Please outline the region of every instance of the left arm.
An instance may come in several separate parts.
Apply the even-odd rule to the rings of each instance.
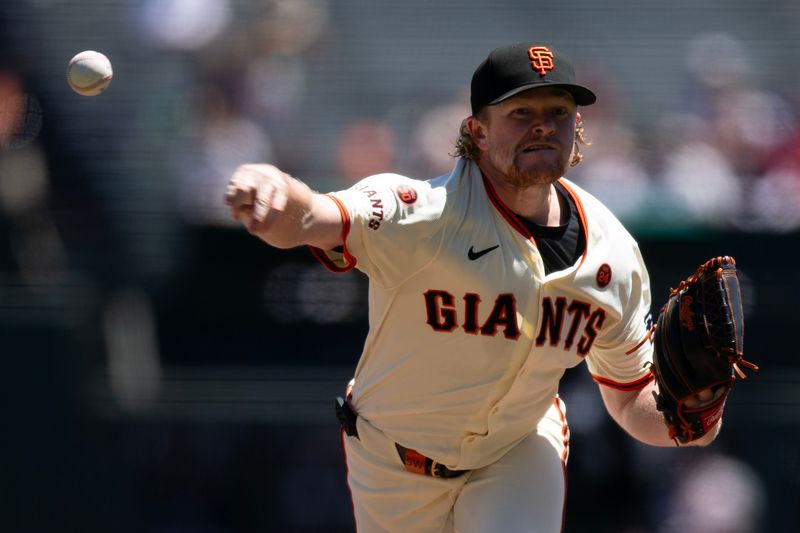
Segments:
[[[613,419],[630,435],[643,443],[655,446],[674,446],[678,443],[670,438],[662,413],[656,409],[654,394],[658,389],[654,380],[642,388],[634,391],[623,391],[602,385],[598,385],[606,408]],[[720,432],[721,420],[700,438],[690,442],[686,445],[704,446],[713,441]],[[699,406],[713,398],[706,396],[700,396],[693,402],[687,402],[687,406]]]

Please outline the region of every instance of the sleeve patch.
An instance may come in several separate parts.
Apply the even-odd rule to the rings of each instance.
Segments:
[[[401,185],[396,188],[396,192],[398,197],[400,201],[407,205],[412,205],[417,202],[418,196],[417,191],[413,187],[406,185]]]

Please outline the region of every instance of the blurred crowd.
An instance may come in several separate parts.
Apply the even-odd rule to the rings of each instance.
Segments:
[[[794,92],[772,85],[744,43],[724,32],[700,33],[686,44],[685,57],[687,85],[683,94],[684,108],[655,110],[648,123],[636,128],[620,122],[618,110],[611,106],[598,105],[600,116],[590,115],[587,126],[597,143],[587,151],[587,164],[577,171],[575,178],[598,196],[622,218],[648,225],[688,225],[751,231],[790,231],[800,225],[800,124],[798,120],[798,100]],[[623,104],[611,93],[609,100],[618,105]]]
[[[319,92],[309,85],[320,80],[308,70],[319,67],[320,53],[334,37],[326,2],[307,0],[273,2],[270,9],[237,30],[237,38],[220,38],[225,29],[216,13],[228,0],[215,0],[210,10],[209,31],[206,44],[198,41],[197,33],[179,28],[186,22],[176,14],[171,31],[163,31],[162,47],[192,48],[198,82],[184,130],[183,160],[177,164],[182,181],[182,200],[189,220],[225,224],[229,222],[218,201],[228,175],[243,161],[272,161],[323,190],[341,189],[370,174],[389,171],[424,178],[448,172],[454,163],[451,155],[461,120],[469,114],[467,86],[448,96],[421,97],[377,110],[365,108],[345,113],[317,108],[308,100]],[[658,109],[633,123],[626,121],[625,101],[616,81],[584,64],[582,71],[599,94],[599,104],[582,111],[591,145],[585,149],[585,162],[568,175],[599,197],[625,222],[645,231],[687,227],[785,232],[800,228],[800,100],[793,89],[770,83],[769,74],[753,51],[731,34],[713,31],[698,33],[677,52],[684,55],[682,108]],[[329,126],[330,116],[340,118],[339,125]],[[188,36],[180,42],[175,35]]]

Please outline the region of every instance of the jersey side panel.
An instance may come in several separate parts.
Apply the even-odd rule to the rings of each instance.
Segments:
[[[649,341],[651,319],[650,310],[651,302],[649,276],[637,244],[633,238],[608,209],[593,197],[574,184],[564,180],[572,193],[578,196],[586,212],[587,226],[587,253],[581,266],[583,278],[576,286],[583,286],[604,309],[606,316],[595,318],[595,324],[604,321],[603,326],[597,328],[598,335],[586,356],[588,370],[598,383],[619,388],[637,387],[646,384],[650,378],[649,364],[652,360],[652,345]]]

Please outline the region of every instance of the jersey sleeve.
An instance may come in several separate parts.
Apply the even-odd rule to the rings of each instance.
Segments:
[[[342,218],[344,247],[326,251],[312,248],[312,252],[318,260],[331,270],[341,272],[356,267],[382,286],[389,287],[399,283],[421,269],[433,259],[440,246],[443,223],[443,213],[446,195],[443,189],[431,186],[430,182],[417,180],[394,174],[380,174],[365,178],[346,190],[333,193],[329,195],[339,208]]]
[[[640,389],[653,380],[653,374],[650,370],[653,348],[651,336],[652,318],[650,310],[651,300],[648,274],[637,245],[634,244],[635,267],[620,288],[620,296],[622,303],[622,318],[617,325],[600,338],[594,345],[586,359],[588,368],[595,382],[602,385],[625,391]]]

